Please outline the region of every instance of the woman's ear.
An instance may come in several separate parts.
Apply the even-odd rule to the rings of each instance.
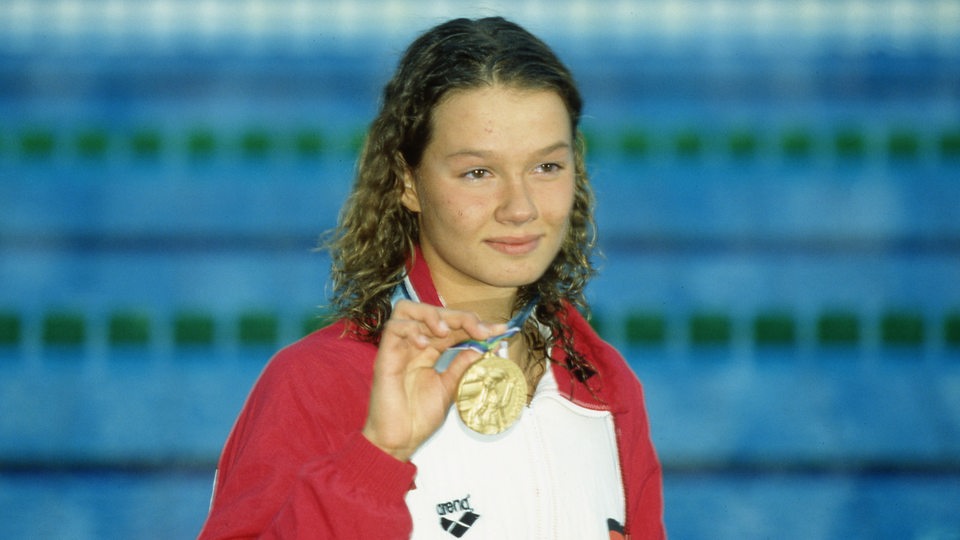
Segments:
[[[415,177],[412,171],[407,166],[404,169],[403,181],[404,187],[401,197],[401,203],[409,210],[415,213],[419,213],[421,210],[416,184]]]

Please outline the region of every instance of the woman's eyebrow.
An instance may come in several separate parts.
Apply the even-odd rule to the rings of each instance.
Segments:
[[[478,149],[465,148],[446,155],[444,159],[451,159],[459,157],[476,157],[485,159],[497,155],[493,151]],[[571,148],[571,144],[565,141],[559,141],[541,149],[534,151],[533,155],[541,156],[548,155],[558,150],[564,149],[568,150]]]
[[[544,148],[535,153],[538,155],[548,155],[558,150],[562,149],[567,150],[571,149],[571,144],[565,141],[558,141],[558,142]]]

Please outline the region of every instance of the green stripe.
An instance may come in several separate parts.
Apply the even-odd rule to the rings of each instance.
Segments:
[[[853,129],[842,129],[835,134],[834,139],[834,145],[837,155],[842,158],[861,158],[866,152],[867,143],[865,135],[860,131]]]
[[[919,346],[924,342],[925,334],[924,322],[921,314],[905,312],[886,313],[881,319],[880,324],[881,339],[883,343],[890,346]]]
[[[272,136],[264,130],[255,129],[245,132],[241,137],[240,142],[241,151],[247,158],[262,158],[269,154],[273,149],[275,143]]]
[[[103,158],[109,149],[109,136],[105,131],[92,129],[80,133],[76,136],[75,143],[77,153],[84,158]]]
[[[192,158],[199,159],[204,159],[212,157],[217,150],[218,143],[216,134],[212,131],[207,129],[196,129],[187,136],[186,144],[188,153]]]
[[[754,341],[761,346],[791,346],[795,344],[796,340],[796,324],[792,316],[786,313],[765,313],[756,316],[753,322],[753,327]]]
[[[955,159],[960,158],[960,129],[955,129],[942,132],[939,139],[939,151],[944,158]]]
[[[55,312],[47,314],[44,318],[42,330],[42,339],[45,344],[51,346],[80,346],[86,341],[86,322],[83,314],[70,312]]]
[[[265,312],[250,312],[239,315],[238,324],[238,338],[241,344],[246,345],[274,345],[278,342],[279,324],[277,317],[271,313]]]
[[[144,346],[148,344],[151,338],[150,325],[150,320],[148,316],[144,314],[131,312],[118,312],[111,315],[108,326],[108,339],[111,345],[128,346]]]
[[[843,311],[835,311],[822,314],[817,322],[817,338],[819,342],[824,345],[836,345],[849,346],[856,345],[861,338],[860,325],[859,319],[855,313]]]
[[[14,346],[20,344],[22,337],[22,323],[20,318],[16,313],[10,312],[2,312],[0,315],[0,346]]]
[[[720,313],[705,313],[692,315],[689,321],[690,340],[692,344],[700,346],[717,345],[724,345],[730,343],[732,336],[732,325],[730,316]]]
[[[944,342],[952,349],[960,349],[960,311],[950,313],[944,318],[943,331]]]
[[[635,312],[628,315],[625,321],[625,337],[627,342],[631,344],[654,345],[660,345],[666,342],[667,334],[667,325],[665,317],[662,314],[654,312]]]
[[[142,129],[133,133],[130,138],[129,147],[134,156],[142,158],[156,157],[161,151],[163,147],[163,136],[159,131],[148,129]]]
[[[887,149],[888,153],[891,158],[904,159],[913,159],[917,158],[920,150],[920,143],[917,134],[909,130],[897,130],[890,133],[888,140]]]
[[[694,159],[708,154],[725,155],[740,162],[765,155],[777,155],[789,159],[807,159],[819,151],[847,160],[857,160],[869,154],[881,154],[898,161],[915,162],[924,156],[952,163],[960,162],[960,127],[924,129],[918,126],[896,126],[874,133],[855,126],[839,126],[820,135],[803,126],[789,127],[779,131],[767,131],[733,126],[709,131],[699,128],[673,129],[634,125],[619,129],[587,131],[588,153],[600,156],[618,156],[628,159],[642,159],[657,155]],[[128,155],[140,159],[154,158],[169,149],[199,160],[205,160],[221,154],[232,158],[261,159],[276,155],[304,158],[316,158],[333,149],[341,149],[356,155],[362,147],[366,131],[360,126],[329,135],[319,128],[308,127],[284,131],[268,126],[256,126],[234,131],[198,126],[176,134],[166,133],[154,127],[144,126],[125,132],[116,132],[100,127],[82,128],[63,138],[54,128],[38,126],[20,131],[8,146],[6,138],[0,136],[0,153],[8,148],[27,160],[47,160],[62,152],[83,159],[112,159]]]
[[[871,322],[881,345],[890,348],[919,348],[935,339],[951,351],[960,350],[960,308],[946,313],[936,322],[921,311],[908,309],[888,310]],[[611,319],[595,312],[590,322],[599,333],[612,332],[614,340],[621,339],[627,346],[662,346],[672,339],[667,317],[660,311],[639,309],[627,312],[621,319]],[[821,312],[815,319],[813,340],[822,346],[858,347],[863,343],[865,327],[864,317],[854,310],[834,309]],[[243,346],[278,346],[283,337],[284,320],[272,309],[242,311],[233,316],[234,332],[225,337]],[[796,348],[802,340],[798,329],[801,325],[796,314],[786,310],[758,312],[749,319],[752,342],[758,347]],[[81,346],[91,339],[89,321],[97,318],[78,311],[51,311],[41,315],[39,323],[39,338],[44,346]],[[146,310],[116,310],[107,317],[104,336],[109,345],[147,347],[157,339],[154,322],[158,320]],[[728,345],[733,341],[736,317],[726,311],[688,313],[686,341],[694,347]],[[212,346],[218,338],[219,321],[212,313],[201,311],[180,311],[170,319],[172,342],[178,346]],[[15,310],[0,310],[0,346],[19,346],[25,338],[26,318]],[[292,322],[302,336],[335,322],[329,313],[312,310]]]
[[[36,129],[22,133],[20,140],[20,147],[22,154],[25,158],[33,159],[46,158],[51,157],[56,149],[56,139],[52,131],[46,130]]]
[[[177,345],[186,346],[209,346],[213,344],[215,337],[215,329],[216,325],[213,316],[205,313],[196,312],[178,313],[174,319],[174,341]]]

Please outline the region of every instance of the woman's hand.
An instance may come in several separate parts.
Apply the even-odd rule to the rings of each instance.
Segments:
[[[441,426],[454,399],[459,380],[468,367],[482,355],[474,351],[462,351],[443,373],[438,373],[434,367],[442,353],[451,346],[467,339],[483,340],[507,330],[504,324],[489,325],[482,323],[476,315],[469,312],[452,310],[402,299],[396,304],[382,334],[375,362],[369,412],[363,433],[372,443],[402,461],[408,460],[419,446]]]

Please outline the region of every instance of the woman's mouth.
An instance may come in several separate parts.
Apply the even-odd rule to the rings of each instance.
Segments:
[[[539,246],[541,235],[526,235],[524,236],[496,237],[486,239],[485,243],[495,250],[508,255],[524,255],[533,251]]]

